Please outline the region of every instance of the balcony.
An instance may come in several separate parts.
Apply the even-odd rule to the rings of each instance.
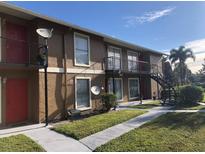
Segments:
[[[136,74],[149,74],[153,72],[157,71],[157,64],[150,64],[149,62],[143,61],[131,61],[133,60],[123,61],[123,64],[122,61],[120,58],[112,57],[108,57],[104,59],[104,68],[107,73],[119,73]]]
[[[37,62],[37,56],[39,52],[39,48],[37,43],[31,43],[26,41],[13,39],[0,36],[0,68],[41,68],[41,67]]]

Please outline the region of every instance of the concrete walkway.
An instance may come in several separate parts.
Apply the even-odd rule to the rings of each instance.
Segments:
[[[164,111],[168,111],[169,107],[156,107],[149,111],[149,112],[134,118],[130,120],[114,126],[109,128],[102,131],[89,136],[82,139],[79,141],[81,142],[88,147],[93,150],[94,150],[98,147],[106,143],[111,140],[116,138],[134,129],[139,127],[144,124],[160,116],[161,115],[167,113],[165,112]],[[163,112],[158,112],[162,110],[163,110]]]
[[[123,102],[118,104],[119,109],[121,106],[121,108],[131,106],[140,105],[141,104],[140,101],[131,101],[127,102]],[[151,99],[147,100],[142,100],[142,104],[146,104],[154,101]]]
[[[44,124],[40,123],[42,124],[34,124],[23,126],[14,127],[10,128],[1,129],[0,132],[0,138],[4,137],[8,137],[12,135],[16,135],[21,134],[28,131],[33,131],[33,130],[42,128],[46,125]]]
[[[165,113],[170,112],[185,113],[183,112],[192,113],[201,112],[205,112],[205,110],[174,110],[170,109],[172,110],[168,110],[164,109],[166,110],[161,110],[157,112],[167,112]]]
[[[91,152],[91,150],[87,147],[78,141],[70,137],[63,135],[51,130],[48,128],[39,128],[41,129],[26,132],[25,135],[29,137],[35,141],[40,145],[48,152]]]

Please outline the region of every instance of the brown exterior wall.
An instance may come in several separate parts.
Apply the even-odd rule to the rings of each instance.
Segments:
[[[31,64],[35,64],[36,62],[36,57],[38,53],[38,42],[36,30],[36,22],[34,21],[29,21],[25,20],[12,16],[6,14],[0,13],[0,17],[2,21],[2,26],[1,24],[2,32],[2,38],[0,39],[2,44],[2,61],[5,62],[6,54],[5,49],[6,51],[6,40],[9,39],[13,39],[11,38],[6,38],[6,22],[12,23],[14,24],[21,25],[26,27],[28,36],[27,35],[28,43],[27,41],[29,56],[29,60]],[[13,41],[17,41],[19,40],[15,40]]]
[[[39,51],[37,46],[40,44],[44,44],[44,40],[37,35],[35,31],[37,27],[48,28],[54,28],[54,32],[52,38],[48,40],[49,51],[48,56],[48,63],[49,67],[60,68],[67,68],[67,70],[79,69],[84,70],[80,73],[76,73],[74,72],[65,74],[65,72],[48,72],[48,102],[49,120],[61,119],[64,111],[64,104],[67,109],[75,109],[75,77],[91,77],[91,87],[96,85],[105,87],[105,74],[95,73],[85,73],[86,70],[91,70],[96,71],[103,70],[102,64],[103,60],[107,55],[106,48],[107,44],[102,37],[87,33],[88,32],[83,32],[67,27],[62,26],[57,24],[39,19],[35,19],[31,21],[25,20],[4,14],[0,14],[0,18],[1,17],[4,24],[6,20],[12,22],[25,25],[28,29],[29,34],[28,38],[28,42],[32,43],[30,47],[31,54],[30,56],[32,64],[36,64],[36,57]],[[45,112],[44,95],[44,73],[39,71],[38,69],[30,69],[25,66],[21,68],[16,69],[4,69],[0,68],[0,76],[4,78],[13,77],[29,77],[29,121],[34,122],[40,122],[44,121]],[[81,34],[88,35],[90,40],[90,60],[91,62],[90,67],[80,67],[74,65],[74,32],[77,32]],[[150,98],[152,93],[155,86],[152,82],[149,77],[143,77],[142,86],[144,87],[143,92],[146,98]],[[123,80],[123,101],[129,101],[128,92],[128,78],[138,77],[138,75],[130,75],[124,74],[122,78]],[[100,96],[94,96],[91,92],[92,109],[88,111],[99,110],[102,106]],[[119,46],[115,46],[122,48],[122,63],[123,69],[127,69],[127,51],[129,49]],[[146,55],[143,60],[149,61],[149,54],[145,54],[141,52],[141,55]],[[6,29],[5,25],[2,25],[2,35],[4,35]],[[4,56],[5,49],[5,45],[6,44],[2,43],[3,50],[2,51]],[[5,111],[5,98],[3,95],[3,107]],[[5,96],[5,87],[4,84],[2,89]],[[155,61],[155,58],[151,58],[151,62]],[[151,82],[153,87],[151,92]],[[64,81],[66,76],[66,82]],[[65,94],[66,90],[68,92]],[[64,63],[65,58],[66,62]]]
[[[2,33],[2,39],[0,39],[1,43],[2,60],[1,59],[2,64],[0,64],[0,74],[2,81],[2,98],[0,98],[2,101],[2,126],[6,126],[6,85],[7,79],[12,78],[25,78],[29,79],[28,92],[28,120],[25,122],[34,123],[39,122],[38,113],[39,106],[38,101],[38,84],[36,84],[38,81],[38,71],[39,70],[30,68],[24,65],[6,64],[5,65],[6,49],[6,40],[9,39],[14,39],[12,38],[6,38],[6,24],[7,22],[19,25],[22,25],[26,27],[28,36],[27,35],[28,43],[27,41],[28,49],[28,53],[30,50],[30,61],[33,65],[35,60],[37,51],[38,51],[37,42],[37,37],[36,33],[34,33],[35,29],[35,25],[33,21],[24,20],[16,17],[1,13],[0,13]]]
[[[56,119],[57,120],[62,118],[62,114],[64,110],[65,94],[64,96],[65,89],[64,78],[64,74],[58,73],[49,73],[48,76],[48,100],[49,104],[48,108],[49,114],[49,119],[52,120]],[[105,83],[104,79],[104,75],[86,75],[78,74],[80,75],[72,74],[67,74],[67,86],[66,109],[75,109],[75,77],[90,77],[91,79],[91,87],[95,85],[102,86],[104,87]],[[40,73],[39,76],[39,94],[40,112],[39,117],[40,121],[44,121],[45,112],[44,93],[44,73]],[[100,98],[100,96],[95,96],[91,93],[92,106],[92,110],[97,110],[101,108],[102,106]]]

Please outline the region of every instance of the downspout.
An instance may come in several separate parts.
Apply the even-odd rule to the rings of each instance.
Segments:
[[[66,119],[67,117],[66,118],[67,114],[66,108],[67,100],[67,62],[66,64],[67,58],[67,53],[65,49],[66,49],[65,44],[66,46],[65,39],[66,41],[65,34],[64,32],[63,37],[63,54],[64,68],[64,89],[65,87],[64,92],[64,99],[63,103],[64,101],[63,106],[63,118]]]

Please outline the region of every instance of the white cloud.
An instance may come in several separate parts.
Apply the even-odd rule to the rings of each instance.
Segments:
[[[126,23],[125,27],[131,27],[137,25],[135,24],[140,24],[148,22],[152,22],[164,16],[166,16],[170,14],[175,8],[170,8],[166,9],[154,11],[147,12],[145,13],[141,16],[130,16],[122,18],[126,21]]]
[[[195,57],[195,61],[192,61],[194,60],[190,58],[188,59],[187,59],[186,63],[191,71],[193,72],[191,73],[195,73],[198,72],[202,67],[203,62],[204,64],[205,54],[205,39],[202,39],[198,40],[190,41],[184,44],[185,47],[188,48],[192,49],[192,51],[193,51],[196,58]],[[166,54],[170,54],[170,49],[165,49],[160,51],[164,52]],[[176,49],[178,49],[177,47]]]
[[[199,39],[201,40],[196,40],[185,43],[185,47],[187,48],[191,48],[195,53],[205,52],[205,39]]]
[[[187,62],[186,62],[190,70],[194,73],[198,72],[202,67],[202,63],[204,63],[205,55],[205,39],[199,39],[201,40],[196,40],[185,43],[185,47],[188,48],[192,49],[194,53],[196,58],[194,62],[193,61],[192,59],[188,59]]]

